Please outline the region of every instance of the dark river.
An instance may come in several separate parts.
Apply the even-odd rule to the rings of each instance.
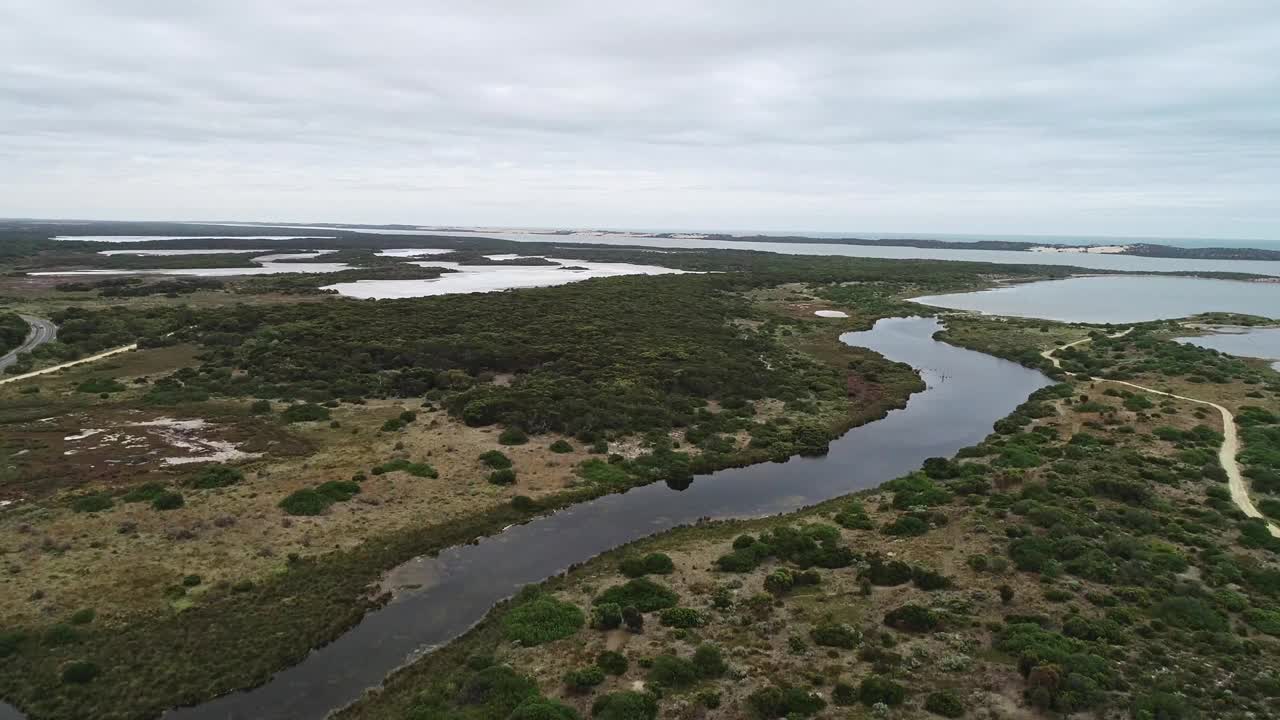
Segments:
[[[485,615],[495,603],[514,594],[524,584],[535,583],[616,546],[703,518],[753,517],[785,512],[841,495],[873,487],[919,467],[928,456],[947,456],[986,437],[995,421],[1007,415],[1033,391],[1050,383],[1043,375],[1010,362],[931,340],[940,323],[932,318],[894,318],[879,321],[872,330],[841,335],[844,343],[868,348],[919,369],[928,389],[911,397],[906,407],[851,431],[831,444],[829,454],[820,458],[798,458],[698,476],[690,487],[680,492],[659,483],[583,503],[506,530],[475,544],[448,548],[437,557],[415,559],[397,571],[425,584],[366,616],[356,627],[256,689],[230,694],[198,706],[169,711],[165,720],[252,720],[318,718],[357,699],[366,688],[378,685],[390,671],[462,634]]]

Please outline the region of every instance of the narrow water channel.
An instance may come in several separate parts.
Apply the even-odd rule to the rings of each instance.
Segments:
[[[928,388],[881,420],[856,428],[831,444],[828,455],[731,469],[697,477],[689,488],[678,492],[660,483],[602,497],[508,529],[474,544],[448,548],[437,557],[416,559],[396,570],[424,584],[371,614],[336,641],[312,652],[304,661],[277,674],[266,685],[165,714],[166,720],[277,720],[320,717],[357,699],[366,688],[377,686],[390,671],[464,633],[501,600],[514,594],[523,585],[541,581],[613,547],[706,517],[737,518],[775,514],[872,487],[919,467],[927,457],[950,455],[983,439],[1000,419],[1049,381],[1042,374],[1001,359],[932,340],[940,325],[933,317],[881,319],[871,331],[846,333],[840,339],[848,345],[866,347],[918,369]]]

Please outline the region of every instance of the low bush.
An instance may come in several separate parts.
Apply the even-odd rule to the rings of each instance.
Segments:
[[[334,502],[332,498],[311,488],[306,488],[295,491],[286,497],[278,504],[287,514],[298,516],[313,516],[320,515]]]
[[[487,480],[490,484],[502,486],[511,485],[515,483],[517,478],[515,470],[510,468],[495,470],[488,475]]]
[[[909,603],[889,611],[884,618],[884,624],[890,627],[907,632],[928,632],[937,628],[940,623],[940,619],[936,612],[929,609],[912,603]]]
[[[361,492],[361,486],[357,483],[353,481],[327,481],[316,487],[316,492],[329,498],[335,502],[345,502]]]
[[[599,666],[589,666],[576,669],[568,671],[564,678],[565,685],[573,692],[585,692],[605,681],[605,673]]]
[[[860,634],[844,623],[823,623],[812,629],[810,635],[816,645],[849,649],[855,648],[861,640]]]
[[[504,469],[512,467],[512,461],[503,453],[496,450],[491,450],[483,453],[479,456],[480,462],[492,469]]]
[[[594,603],[614,603],[624,608],[633,607],[642,612],[649,612],[673,607],[677,604],[679,597],[673,590],[645,578],[637,578],[620,585],[606,589],[596,597]]]
[[[672,688],[681,688],[694,684],[699,678],[699,674],[692,661],[669,654],[663,654],[654,658],[647,676],[649,682]]]
[[[781,717],[810,717],[825,708],[826,704],[821,697],[799,688],[787,686],[783,687],[774,686],[760,689],[753,692],[747,697],[747,703],[758,720],[774,720]]]
[[[656,720],[658,712],[658,703],[656,697],[649,693],[630,691],[623,691],[604,695],[596,699],[592,706],[591,712],[593,720]]]
[[[691,661],[699,676],[703,678],[715,678],[723,676],[728,670],[727,664],[719,647],[711,644],[704,644],[696,648]]]
[[[157,510],[164,511],[182,508],[185,504],[184,496],[180,493],[175,491],[164,491],[155,497],[151,502],[152,507]]]
[[[963,716],[966,710],[962,700],[953,691],[940,691],[931,693],[926,697],[924,708],[929,712],[947,718],[958,718]]]
[[[572,445],[563,439],[558,439],[549,446],[549,450],[556,453],[568,453],[573,452],[574,449]]]
[[[498,441],[501,444],[510,446],[526,444],[529,439],[527,434],[522,429],[512,426],[503,430],[499,436]]]
[[[674,564],[668,555],[661,553],[652,553],[642,557],[631,556],[623,559],[619,566],[619,570],[628,577],[634,578],[649,574],[671,574],[674,570]]]
[[[623,622],[621,607],[615,603],[600,603],[595,605],[592,611],[592,621],[591,626],[596,629],[605,630],[615,629],[621,626]]]
[[[288,423],[330,420],[330,411],[323,406],[311,403],[293,404],[281,413],[281,418]]]
[[[882,703],[891,707],[899,705],[903,702],[906,696],[906,687],[881,676],[873,675],[864,679],[860,684],[858,693],[860,701],[865,705],[869,706]]]
[[[154,482],[148,482],[133,488],[121,498],[122,500],[129,503],[144,502],[150,502],[166,491],[166,487],[162,483]]]
[[[620,653],[615,651],[603,651],[596,657],[596,664],[607,673],[613,675],[621,675],[625,673],[629,667],[629,663],[626,657]]]
[[[107,493],[101,492],[97,493],[86,494],[75,497],[70,501],[70,507],[73,512],[82,513],[93,513],[103,511],[111,508],[114,504],[112,497]]]
[[[534,646],[569,636],[578,631],[585,623],[585,617],[581,609],[574,604],[562,601],[545,594],[538,594],[533,597],[515,606],[503,616],[503,630],[507,639],[525,646]]]
[[[234,467],[221,464],[212,464],[204,467],[187,482],[188,486],[199,489],[207,489],[223,487],[234,485],[243,480],[244,476],[242,471]]]
[[[86,661],[74,661],[66,664],[63,668],[61,676],[64,683],[73,684],[85,684],[90,682],[100,674],[100,670],[98,666],[92,662]]]
[[[700,627],[706,623],[705,617],[698,611],[691,608],[674,607],[665,609],[660,613],[660,621],[663,626],[686,629]]]

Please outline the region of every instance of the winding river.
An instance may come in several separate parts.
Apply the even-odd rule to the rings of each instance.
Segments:
[[[1010,362],[932,340],[941,325],[935,318],[881,319],[872,330],[841,335],[843,343],[871,349],[919,370],[927,389],[912,396],[905,407],[851,431],[831,444],[828,455],[725,470],[696,478],[692,485],[680,492],[658,483],[599,498],[511,528],[473,544],[448,548],[433,558],[418,558],[394,570],[391,577],[409,578],[422,586],[399,594],[389,605],[370,613],[347,633],[255,689],[233,693],[194,707],[171,710],[165,720],[251,720],[318,718],[359,698],[365,689],[378,685],[392,670],[462,634],[484,616],[495,603],[514,594],[521,585],[538,582],[616,546],[703,518],[755,517],[785,512],[874,486],[918,468],[927,457],[950,455],[988,436],[994,422],[1008,414],[1033,391],[1050,383],[1043,375]]]

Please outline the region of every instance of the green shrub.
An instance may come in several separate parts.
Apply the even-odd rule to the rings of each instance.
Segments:
[[[606,630],[615,629],[621,626],[623,620],[621,608],[617,603],[600,603],[595,605],[592,611],[592,627],[597,629]]]
[[[620,653],[615,651],[603,651],[597,656],[596,663],[599,667],[607,673],[613,675],[621,675],[625,673],[629,667],[629,663],[626,657]]]
[[[934,714],[949,718],[958,718],[963,716],[966,710],[961,699],[953,691],[937,691],[929,694],[926,698],[924,706],[926,710]]]
[[[669,574],[674,572],[674,564],[668,555],[661,553],[651,553],[641,558],[633,556],[624,558],[619,567],[620,571],[628,577],[636,578],[648,574]]]
[[[512,467],[512,461],[503,453],[496,450],[491,450],[483,453],[479,456],[479,460],[485,465],[493,469],[504,469]]]
[[[601,668],[596,666],[583,667],[568,671],[564,678],[565,684],[571,691],[584,692],[604,682],[605,674]]]
[[[673,590],[645,578],[637,578],[620,585],[608,588],[595,598],[595,604],[606,603],[615,603],[624,608],[631,606],[642,612],[650,612],[676,606],[679,597]]]
[[[699,676],[703,678],[717,678],[722,676],[729,670],[719,647],[711,644],[703,644],[696,648],[691,661]]]
[[[1183,596],[1170,596],[1162,600],[1155,609],[1155,615],[1174,626],[1194,630],[1205,630],[1217,632],[1225,631],[1228,627],[1227,620],[1201,599]]]
[[[910,632],[927,632],[936,629],[940,623],[940,619],[936,613],[929,609],[912,603],[908,603],[885,614],[884,624],[899,630]]]
[[[94,513],[112,508],[114,504],[110,494],[104,492],[81,495],[73,498],[70,503],[70,507],[73,512],[82,513]]]
[[[395,432],[405,428],[405,423],[401,420],[397,418],[393,418],[385,421],[380,427],[380,431],[385,432]]]
[[[779,568],[768,574],[764,580],[764,589],[775,595],[781,595],[790,591],[795,583],[795,579],[792,573],[788,570],[784,568]]]
[[[510,426],[503,430],[500,434],[498,440],[500,444],[511,446],[518,445],[522,445],[528,442],[528,435],[520,427]]]
[[[270,414],[272,407],[270,400],[261,399],[253,402],[250,406],[250,414]]]
[[[952,588],[953,583],[950,578],[928,569],[919,567],[914,567],[912,581],[920,589],[926,591],[932,591]]]
[[[882,586],[895,586],[911,581],[914,575],[914,570],[911,565],[901,561],[893,560],[886,562],[878,557],[872,557],[869,566],[860,572],[858,578],[867,578],[873,585]]]
[[[1183,698],[1168,692],[1156,691],[1135,697],[1130,708],[1130,715],[1137,720],[1194,720],[1200,717],[1199,713]]]
[[[121,498],[126,502],[130,503],[141,502],[150,502],[166,491],[166,487],[162,483],[154,482],[148,482],[133,488]]]
[[[81,641],[81,632],[69,625],[60,623],[53,625],[46,629],[41,638],[41,644],[46,647],[54,647],[73,644]]]
[[[549,446],[549,450],[556,453],[568,453],[573,452],[574,449],[572,445],[563,439],[558,439]]]
[[[238,483],[244,479],[243,472],[237,468],[221,464],[212,464],[204,467],[193,477],[189,480],[188,485],[198,489],[206,489],[230,486]]]
[[[703,615],[698,611],[691,608],[674,607],[661,610],[660,621],[663,626],[688,629],[703,626],[706,621]]]
[[[323,406],[311,403],[293,404],[281,413],[281,418],[288,423],[329,420],[330,416],[329,410]]]
[[[859,700],[858,689],[855,687],[844,682],[837,682],[834,686],[831,694],[833,703],[839,706],[850,706],[856,704]]]
[[[457,703],[476,707],[478,717],[505,717],[517,707],[527,701],[538,697],[537,683],[517,673],[506,665],[491,665],[467,677],[457,692]],[[442,712],[429,715],[420,713],[419,717],[438,717]]]
[[[516,480],[516,473],[514,469],[508,468],[507,469],[495,470],[490,473],[487,480],[490,484],[498,485],[502,486],[515,484]]]
[[[911,515],[904,515],[897,518],[893,521],[883,526],[882,531],[885,534],[899,536],[918,536],[926,534],[930,528],[928,523],[918,517]]]
[[[185,499],[181,493],[174,491],[165,491],[156,496],[151,503],[152,507],[157,510],[164,511],[176,509],[183,507],[185,503]]]
[[[0,658],[4,658],[17,653],[28,637],[25,633],[14,631],[0,632]]]
[[[555,700],[539,696],[527,699],[517,706],[505,720],[582,720],[576,709]]]
[[[893,707],[901,704],[907,695],[905,687],[884,677],[873,675],[864,679],[859,685],[859,700],[865,705],[869,706],[880,703]]]
[[[860,500],[855,499],[848,502],[834,517],[835,522],[846,529],[865,530],[873,529],[873,524]]]
[[[686,687],[696,682],[699,678],[698,670],[691,661],[669,654],[663,654],[654,658],[647,676],[648,681],[667,687],[676,688]]]
[[[822,710],[827,705],[823,699],[802,689],[788,686],[782,687],[774,687],[761,688],[748,695],[747,703],[758,720],[774,720],[781,717],[809,717]]]
[[[545,594],[540,594],[514,607],[503,616],[503,627],[506,638],[525,646],[534,646],[569,636],[578,631],[585,623],[585,617],[582,611],[574,604],[562,601]]]
[[[96,611],[92,608],[84,608],[73,613],[69,619],[69,622],[74,625],[83,625],[91,623],[96,617]]]
[[[361,492],[361,486],[357,483],[353,481],[326,481],[315,488],[316,492],[331,499],[335,502],[345,502]]]
[[[603,695],[596,699],[592,706],[592,717],[596,720],[656,720],[658,711],[658,705],[656,697],[649,693],[629,691],[623,691]]]
[[[840,623],[823,623],[812,629],[810,635],[816,645],[849,649],[854,648],[861,640],[860,634],[847,625]]]
[[[87,661],[74,661],[66,664],[63,668],[61,676],[64,683],[71,684],[87,684],[97,677],[100,673],[99,667],[94,663]]]
[[[319,515],[335,502],[332,498],[312,488],[303,488],[292,493],[286,497],[279,503],[279,507],[284,510],[287,514],[297,516],[312,516]]]

